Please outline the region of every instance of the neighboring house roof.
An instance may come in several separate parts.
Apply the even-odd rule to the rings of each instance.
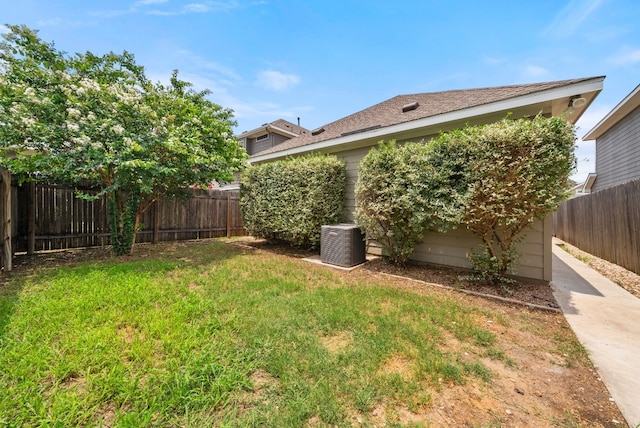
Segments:
[[[262,135],[267,132],[273,132],[292,138],[296,137],[299,135],[311,132],[307,129],[283,119],[279,119],[272,122],[263,124],[259,127],[249,131],[246,131],[236,137],[237,139],[252,138]]]
[[[597,139],[619,122],[634,110],[640,106],[640,85],[639,85],[615,107],[592,129],[583,137],[583,140],[592,140]]]
[[[575,196],[580,196],[590,194],[592,190],[593,185],[597,177],[597,173],[589,173],[584,182],[582,183],[578,183],[570,189],[571,193]]]
[[[568,112],[568,120],[575,123],[602,88],[604,76],[592,77],[541,83],[527,84],[404,95],[400,95],[296,137],[252,156],[252,162],[259,162],[314,150],[336,150],[341,146],[350,147],[365,140],[379,140],[391,135],[395,138],[415,138],[440,132],[445,124],[453,123],[462,126],[473,118],[491,116],[496,120],[506,117],[507,113],[517,109],[532,116],[541,112],[555,116],[567,111],[576,97],[585,98],[582,103]]]

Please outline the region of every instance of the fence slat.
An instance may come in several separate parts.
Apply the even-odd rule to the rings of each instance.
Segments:
[[[619,265],[633,272],[640,274],[640,180],[635,180],[624,184],[590,194],[565,201],[554,215],[554,230],[557,237],[593,255]]]
[[[160,200],[145,212],[141,220],[142,226],[135,238],[137,242],[167,241],[241,235],[245,234],[239,203],[239,191],[209,190],[209,193],[193,189],[193,198],[184,202],[173,200]],[[34,246],[36,251],[108,245],[110,240],[106,212],[106,202],[104,197],[96,200],[86,200],[77,198],[74,190],[52,185],[35,184],[33,209],[35,213],[35,233]],[[18,221],[26,222],[28,218],[27,212],[19,212]],[[18,241],[27,239],[27,235],[18,237]],[[89,189],[82,189],[87,193],[96,193]],[[26,223],[20,230],[28,230]]]

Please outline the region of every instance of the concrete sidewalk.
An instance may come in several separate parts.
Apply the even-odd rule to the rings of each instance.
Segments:
[[[572,329],[587,351],[599,374],[629,425],[634,428],[640,425],[640,300],[625,290],[561,249],[554,240],[553,249],[553,280],[551,284],[555,297]]]

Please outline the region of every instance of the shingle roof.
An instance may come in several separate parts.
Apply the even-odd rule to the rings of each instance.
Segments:
[[[309,133],[305,133],[259,153],[253,156],[277,152],[324,141],[365,130],[380,128],[478,106],[560,87],[594,79],[591,77],[549,82],[482,88],[402,95],[397,96],[328,124],[314,130]],[[416,102],[418,108],[412,108]]]
[[[299,135],[305,133],[309,133],[310,131],[308,129],[301,127],[286,120],[281,118],[274,121],[270,123],[270,125],[295,133]]]
[[[299,126],[288,121],[284,119],[280,118],[272,122],[263,124],[259,127],[249,131],[246,131],[238,135],[237,138],[242,138],[249,137],[253,136],[257,134],[262,134],[266,131],[269,126],[273,126],[288,132],[298,135],[311,132],[307,129]]]

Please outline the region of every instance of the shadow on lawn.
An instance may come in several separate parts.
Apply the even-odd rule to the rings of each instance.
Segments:
[[[68,249],[58,251],[42,252],[31,255],[21,254],[16,255],[14,261],[14,269],[9,273],[3,272],[0,276],[0,343],[4,336],[6,328],[10,322],[29,277],[38,276],[56,275],[63,269],[87,268],[91,264],[96,270],[129,263],[137,265],[137,269],[156,270],[159,266],[152,261],[173,263],[168,269],[178,269],[186,264],[192,267],[201,266],[242,255],[245,251],[240,248],[228,245],[216,239],[203,240],[136,244],[133,254],[124,256],[117,256],[112,253],[110,246],[90,248]]]
[[[2,339],[4,336],[5,330],[12,317],[15,312],[15,307],[20,297],[20,293],[24,285],[24,281],[16,278],[12,278],[9,274],[3,273],[2,281],[0,279],[0,343],[2,343]]]

